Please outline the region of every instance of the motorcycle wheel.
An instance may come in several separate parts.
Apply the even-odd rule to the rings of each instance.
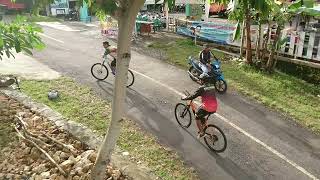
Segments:
[[[192,65],[189,69],[189,72],[195,76],[199,76],[197,71]],[[190,75],[189,74],[190,78],[194,81],[197,81],[197,79]]]
[[[214,84],[215,88],[216,89],[218,93],[223,94],[227,91],[227,84],[225,80],[219,79],[221,80],[217,80]]]

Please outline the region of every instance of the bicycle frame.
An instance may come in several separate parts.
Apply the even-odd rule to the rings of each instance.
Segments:
[[[196,115],[196,111],[197,107],[195,103],[194,104],[193,100],[189,100],[188,102],[187,100],[187,108],[185,109],[189,109],[191,106],[192,113],[193,111],[194,117]],[[209,118],[211,114],[209,114],[205,119],[205,124],[203,125],[206,125]],[[187,91],[186,91],[183,93],[187,96],[191,94]],[[182,113],[185,114],[185,112]]]
[[[103,58],[103,60],[101,64],[101,68],[102,70],[102,66],[106,64],[108,65],[111,70],[112,74],[115,75],[114,71],[116,70],[111,67],[111,63],[109,61],[112,59],[108,60],[107,58]]]

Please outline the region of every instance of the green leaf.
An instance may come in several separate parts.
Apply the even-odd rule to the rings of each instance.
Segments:
[[[10,51],[8,50],[6,51],[5,52],[8,58],[10,58]]]
[[[25,22],[25,18],[18,15],[17,19],[8,24],[5,24],[0,22],[0,60],[5,55],[8,57],[14,57],[13,53],[14,49],[18,54],[22,51],[24,51],[28,53],[28,54],[32,54],[31,51],[33,49],[37,49],[42,50],[45,46],[38,34],[37,32],[41,32],[40,28],[34,24],[32,24]]]
[[[2,47],[4,43],[3,38],[4,37],[0,36],[0,49]]]
[[[234,41],[240,38],[241,34],[241,25],[239,24],[242,24],[238,21],[236,25],[236,28],[233,33],[233,41]]]
[[[315,1],[313,0],[303,0],[303,6],[307,7],[308,8],[313,8],[315,3]]]
[[[30,55],[33,55],[32,51],[27,48],[23,48],[23,51]]]

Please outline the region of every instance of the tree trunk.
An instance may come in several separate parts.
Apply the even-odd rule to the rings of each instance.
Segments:
[[[38,7],[34,7],[32,11],[32,15],[37,16],[39,16],[40,10],[40,8]]]
[[[271,72],[273,70],[274,62],[274,56],[276,52],[277,48],[276,49],[277,45],[281,31],[281,26],[280,28],[279,24],[276,30],[276,33],[274,39],[271,49],[271,50],[267,64],[267,71]]]
[[[266,35],[266,38],[264,40],[262,48],[263,48],[263,54],[262,52],[260,60],[261,58],[264,62],[265,57],[265,53],[266,55],[268,51],[268,43],[270,35],[270,23],[268,20],[268,27]]]
[[[207,22],[209,21],[209,17],[210,5],[210,0],[205,0],[205,16],[204,21]]]
[[[128,8],[119,12],[118,22],[119,26],[118,43],[117,47],[118,51],[117,53],[116,72],[114,88],[114,94],[112,106],[112,116],[110,125],[104,140],[102,144],[98,153],[94,168],[92,170],[91,179],[96,180],[103,180],[105,177],[106,168],[110,161],[112,152],[116,144],[121,128],[120,122],[122,121],[124,115],[127,77],[129,64],[131,56],[130,50],[131,46],[131,40],[132,32],[137,14],[140,8],[143,4],[144,0],[130,0],[129,3]]]
[[[166,20],[166,31],[169,31],[169,10],[168,1],[166,1],[165,4],[164,8],[165,12]]]
[[[51,10],[50,5],[47,5],[46,8],[46,15],[49,16],[51,15]]]
[[[252,64],[252,57],[251,40],[251,19],[249,6],[248,4],[244,7],[246,8],[245,11],[246,30],[246,60],[247,64]]]
[[[241,30],[241,38],[240,53],[240,58],[243,58],[243,56],[244,52],[243,54],[244,49],[245,35],[245,22],[243,19]]]
[[[262,28],[261,19],[259,19],[258,34],[256,46],[256,56],[257,60],[260,60],[260,56],[261,42],[261,38]]]

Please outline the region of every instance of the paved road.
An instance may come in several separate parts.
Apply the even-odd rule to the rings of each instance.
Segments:
[[[185,71],[155,59],[140,54],[133,51],[130,67],[135,71],[136,82],[127,92],[128,117],[136,121],[146,130],[158,137],[160,142],[169,146],[179,153],[187,163],[194,167],[199,173],[201,179],[239,179],[248,180],[252,179],[293,180],[320,179],[320,137],[316,136],[275,112],[269,110],[257,103],[234,92],[229,92],[223,96],[219,96],[219,102],[218,117],[214,117],[209,120],[221,127],[226,133],[228,140],[228,147],[225,153],[219,154],[212,153],[200,142],[196,138],[196,131],[194,127],[184,130],[178,126],[174,118],[173,108],[180,98],[179,91],[196,89],[197,85],[189,79]],[[91,77],[90,72],[91,65],[98,61],[103,51],[101,47],[102,39],[99,34],[99,30],[95,27],[68,23],[68,27],[61,25],[43,25],[45,34],[43,38],[47,45],[47,49],[41,52],[35,53],[35,57],[40,61],[63,74],[74,77],[80,82],[90,86],[103,98],[111,99],[113,78],[109,78],[104,82],[98,82]]]

